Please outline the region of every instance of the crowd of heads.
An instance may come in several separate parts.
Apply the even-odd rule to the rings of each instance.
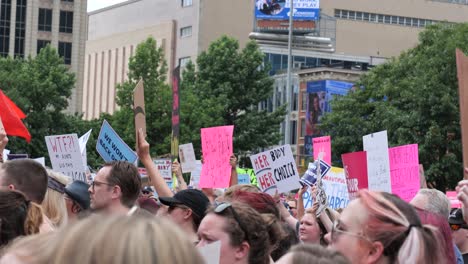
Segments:
[[[316,263],[435,263],[461,263],[460,258],[468,258],[468,227],[461,209],[452,209],[449,200],[442,192],[430,189],[421,189],[409,204],[393,194],[363,190],[340,213],[327,208],[318,214],[316,202],[310,209],[299,208],[303,203],[301,195],[289,194],[282,196],[263,193],[255,186],[234,184],[225,190],[187,188],[185,183],[179,184],[186,187],[170,191],[158,185],[162,178],[155,167],[147,168],[151,182],[144,186],[136,165],[123,161],[107,162],[97,171],[95,177],[88,181],[72,180],[31,160],[11,160],[0,164],[0,264],[59,263],[206,263],[205,250],[215,242],[219,243],[219,264]],[[298,194],[302,193],[309,187],[303,187]],[[165,195],[158,196],[154,190]]]

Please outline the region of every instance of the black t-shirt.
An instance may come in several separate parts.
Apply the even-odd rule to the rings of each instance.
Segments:
[[[464,263],[468,263],[468,253],[464,253],[466,254],[462,254],[462,255],[464,262]]]

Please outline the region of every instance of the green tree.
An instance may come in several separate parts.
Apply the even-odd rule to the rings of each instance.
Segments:
[[[389,145],[394,146],[415,143],[419,144],[419,160],[423,165],[429,181],[434,183],[438,189],[453,188],[462,177],[462,161],[458,87],[456,72],[455,49],[460,48],[466,53],[468,49],[468,24],[439,24],[430,26],[420,33],[418,45],[384,64],[374,68],[362,77],[357,84],[357,90],[332,102],[333,112],[323,117],[321,128],[333,138],[333,157],[335,161],[341,160],[340,154],[362,149],[362,135],[383,130],[388,130]]]
[[[259,49],[255,42],[248,42],[245,48],[240,51],[238,40],[224,36],[210,44],[209,49],[198,56],[196,68],[190,64],[186,67],[183,77],[181,88],[181,142],[193,142],[195,146],[199,147],[200,128],[224,125],[234,125],[234,149],[236,153],[245,153],[267,147],[278,143],[281,138],[279,126],[285,115],[285,107],[282,107],[274,112],[258,111],[258,104],[270,97],[273,91],[273,80],[268,74],[268,66],[264,66],[264,55]]]
[[[167,66],[164,58],[164,54],[161,47],[158,48],[155,40],[151,37],[138,45],[135,52],[135,55],[130,58],[129,64],[128,81],[117,86],[117,96],[116,101],[120,109],[116,111],[109,122],[116,131],[130,147],[135,147],[135,133],[133,113],[133,90],[140,79],[143,79],[144,83],[145,104],[148,139],[147,139],[151,146],[152,156],[169,153],[170,149],[171,121],[172,99],[171,87],[166,82]]]

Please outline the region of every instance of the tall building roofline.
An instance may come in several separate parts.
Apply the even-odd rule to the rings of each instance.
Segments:
[[[119,3],[106,7],[92,11],[87,13],[89,17],[91,15],[92,15],[106,11],[123,6],[137,2],[141,1],[143,0],[130,0],[123,2]]]

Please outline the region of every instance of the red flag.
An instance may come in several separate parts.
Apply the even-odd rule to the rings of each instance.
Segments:
[[[18,106],[0,90],[0,117],[4,127],[7,135],[20,137],[25,138],[28,143],[31,141],[31,136],[29,132],[21,120],[25,118],[26,116]]]

